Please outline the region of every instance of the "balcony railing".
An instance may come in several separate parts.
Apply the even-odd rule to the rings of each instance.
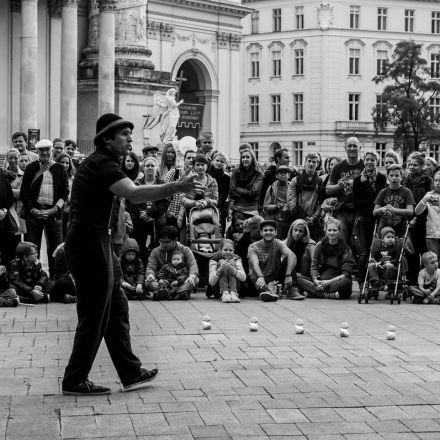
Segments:
[[[335,121],[336,126],[335,129],[337,133],[347,132],[348,133],[362,133],[375,134],[375,129],[373,121]],[[393,127],[387,127],[383,130],[380,130],[381,133],[391,133],[394,131]]]

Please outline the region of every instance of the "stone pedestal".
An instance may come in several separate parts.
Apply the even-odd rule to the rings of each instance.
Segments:
[[[26,131],[31,128],[38,128],[37,111],[37,87],[38,31],[37,0],[22,0],[21,15],[21,38],[20,87],[20,129]]]

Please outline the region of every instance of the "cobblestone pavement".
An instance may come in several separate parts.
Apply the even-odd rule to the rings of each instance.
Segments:
[[[111,386],[114,392],[110,396],[77,398],[60,395],[60,379],[70,352],[76,320],[74,305],[53,304],[1,309],[0,356],[0,432],[4,439],[151,439],[174,440],[205,439],[307,439],[311,440],[440,439],[440,307],[433,305],[391,305],[384,301],[359,305],[354,301],[309,300],[298,302],[285,300],[265,304],[250,298],[239,304],[222,304],[199,293],[189,302],[134,302],[130,304],[133,346],[147,367],[158,366],[161,375],[144,390],[121,394],[116,374],[105,347],[101,348],[90,378],[100,384]],[[339,330],[342,320],[350,323],[350,338],[339,338]],[[211,315],[213,326],[208,332],[201,329],[202,317],[205,313]],[[386,328],[393,323],[397,328],[395,341],[386,341]],[[253,315],[259,319],[259,332],[249,332],[249,321]],[[304,335],[296,335],[294,329],[297,318],[304,319]]]

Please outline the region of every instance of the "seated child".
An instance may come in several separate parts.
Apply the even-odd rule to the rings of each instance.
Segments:
[[[369,279],[373,289],[379,289],[381,281],[384,285],[389,285],[390,292],[391,286],[395,284],[398,270],[397,268],[399,257],[399,253],[395,243],[395,233],[394,229],[388,226],[383,228],[381,231],[381,236],[382,242],[380,247],[373,255],[368,267]]]
[[[171,263],[167,263],[159,270],[158,275],[159,290],[153,293],[153,300],[161,300],[165,299],[169,300],[176,299],[188,299],[186,295],[182,295],[182,290],[181,288],[185,283],[189,275],[189,270],[188,266],[184,261],[184,257],[183,252],[177,250],[173,252],[171,259]]]
[[[11,264],[9,276],[11,284],[17,292],[20,303],[50,303],[50,297],[46,290],[48,285],[48,277],[46,273],[42,268],[41,264],[38,259],[37,246],[30,242],[22,242],[17,245],[15,253],[16,257]]]
[[[244,231],[243,230],[243,226],[246,219],[244,215],[240,212],[236,212],[232,217],[231,226],[227,229],[226,234],[226,238],[229,239],[233,240],[236,245],[243,235]]]
[[[143,285],[145,277],[144,265],[139,255],[139,247],[135,239],[129,237],[121,246],[121,250],[120,263],[122,271],[122,278],[121,287],[129,300],[138,300],[147,299],[148,295],[144,292]]]
[[[212,257],[209,263],[209,284],[214,287],[218,282],[221,296],[221,301],[224,303],[239,303],[238,289],[237,280],[244,282],[246,279],[246,275],[242,263],[241,258],[234,253],[234,241],[227,239],[222,239],[220,246],[220,250]]]
[[[428,251],[422,255],[422,261],[424,268],[419,272],[418,279],[418,287],[414,286],[410,286],[408,289],[413,296],[413,303],[440,303],[439,299],[440,289],[440,270],[438,267],[438,257],[434,252]]]
[[[66,304],[77,302],[76,289],[67,266],[65,255],[64,243],[61,243],[55,250],[53,254],[54,260],[54,283],[52,289],[50,290],[51,300],[62,302]]]
[[[7,275],[6,267],[0,264],[0,307],[18,307],[19,303],[18,297],[14,288],[12,288],[9,282]]]

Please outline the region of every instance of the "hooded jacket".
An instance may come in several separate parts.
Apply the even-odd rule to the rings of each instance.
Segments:
[[[139,247],[135,239],[129,238],[122,243],[121,249],[121,253],[120,262],[123,274],[123,281],[128,283],[134,287],[138,284],[143,284],[145,278],[145,274],[144,267],[142,261],[139,257]],[[126,261],[125,254],[130,251],[136,252],[136,258],[132,261]]]

